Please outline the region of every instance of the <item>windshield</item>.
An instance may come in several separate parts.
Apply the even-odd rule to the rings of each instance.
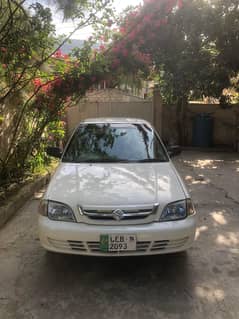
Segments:
[[[168,161],[168,157],[158,138],[152,128],[146,125],[138,124],[81,124],[74,134],[64,154],[62,161],[67,162],[79,163],[83,162],[162,162]]]

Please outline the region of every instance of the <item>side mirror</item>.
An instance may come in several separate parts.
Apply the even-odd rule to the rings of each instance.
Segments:
[[[168,153],[171,158],[181,154],[182,151],[180,146],[176,145],[168,145],[167,148]]]
[[[46,150],[47,155],[58,158],[61,158],[62,154],[62,152],[60,148],[56,147],[47,147]]]

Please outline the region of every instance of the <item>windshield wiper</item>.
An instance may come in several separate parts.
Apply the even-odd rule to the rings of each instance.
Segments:
[[[140,163],[144,163],[159,162],[167,162],[167,160],[163,159],[141,159],[143,160],[138,160],[135,162]]]

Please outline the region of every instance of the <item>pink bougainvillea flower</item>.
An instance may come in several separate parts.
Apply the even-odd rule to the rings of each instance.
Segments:
[[[168,13],[171,12],[172,8],[175,4],[175,0],[168,0],[166,4],[165,10],[167,14]]]
[[[132,18],[132,17],[136,17],[138,13],[138,11],[133,11],[129,13],[129,17]]]
[[[120,64],[120,60],[117,58],[115,58],[112,63],[112,67],[113,69],[117,68]]]
[[[139,46],[144,45],[145,41],[143,38],[140,38],[138,41],[138,44],[141,45]]]
[[[177,2],[178,8],[181,8],[183,5],[183,0],[178,0],[178,4]]]
[[[34,80],[33,78],[33,83],[35,87],[38,87],[42,85],[42,82],[40,78],[35,78]]]
[[[57,58],[63,58],[64,56],[61,50],[59,48],[52,56],[52,57]]]
[[[131,33],[130,31],[129,38],[130,40],[134,40],[136,37],[137,33],[134,29]]]
[[[120,32],[121,34],[125,34],[126,30],[124,27],[120,27]]]
[[[146,15],[145,17],[144,15],[143,22],[144,23],[150,23],[151,21],[151,16],[150,15]]]
[[[51,92],[52,87],[52,83],[45,83],[47,84],[43,84],[42,89],[42,90],[45,94],[46,92],[48,96]]]
[[[149,54],[145,54],[138,51],[134,52],[135,59],[140,63],[148,65],[151,64],[152,60],[151,62],[151,55]]]
[[[139,33],[142,31],[143,27],[143,25],[142,24],[138,24],[136,27],[136,32]]]
[[[113,53],[119,53],[120,51],[119,47],[115,46],[117,47],[114,47],[111,49]]]
[[[125,47],[122,51],[122,55],[125,57],[129,56],[128,55],[128,51]]]
[[[7,67],[7,65],[6,64],[2,64],[2,68],[6,69]]]
[[[58,79],[57,77],[54,81],[54,86],[56,87],[60,87],[62,83],[62,79],[58,77]]]

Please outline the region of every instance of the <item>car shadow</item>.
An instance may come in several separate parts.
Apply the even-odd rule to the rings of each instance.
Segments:
[[[46,253],[46,260],[48,267],[54,271],[56,267],[66,275],[72,276],[73,273],[76,279],[78,273],[80,276],[84,273],[93,273],[100,276],[107,276],[108,280],[116,279],[117,280],[126,279],[131,280],[135,277],[143,280],[151,276],[157,277],[163,279],[168,276],[177,278],[178,281],[183,275],[188,273],[189,260],[190,258],[187,252],[183,252],[181,253],[149,256],[119,257],[99,257],[87,256],[69,255],[53,253]],[[181,276],[178,276],[179,272]]]
[[[47,270],[61,281],[62,279],[61,274],[64,273],[64,287],[66,288],[69,283],[69,289],[75,281],[81,282],[81,285],[85,285],[87,290],[91,286],[95,289],[114,285],[115,287],[119,286],[123,288],[124,284],[126,289],[134,289],[143,287],[147,294],[147,288],[150,289],[158,285],[162,288],[164,284],[174,290],[190,283],[191,268],[190,265],[190,257],[187,252],[181,252],[183,253],[162,255],[129,257],[96,257],[69,255],[50,253],[46,253],[46,262]]]
[[[168,313],[177,314],[179,310],[182,313],[188,313],[193,311],[192,295],[194,294],[193,281],[194,275],[192,272],[191,258],[189,253],[148,256],[130,257],[94,257],[46,253],[44,265],[41,269],[41,275],[38,279],[37,286],[42,280],[47,282],[47,286],[40,292],[44,294],[46,290],[49,295],[54,296],[57,294],[71,300],[71,307],[76,307],[87,308],[87,317],[92,318],[95,311],[101,311],[108,312],[109,316],[113,314],[118,318],[123,318],[131,313],[129,318],[140,318],[150,317],[148,311],[158,311]],[[124,305],[125,309],[129,308],[123,316],[124,310],[120,307]],[[77,304],[76,306],[74,296],[77,296]],[[136,310],[131,314],[132,309]]]

